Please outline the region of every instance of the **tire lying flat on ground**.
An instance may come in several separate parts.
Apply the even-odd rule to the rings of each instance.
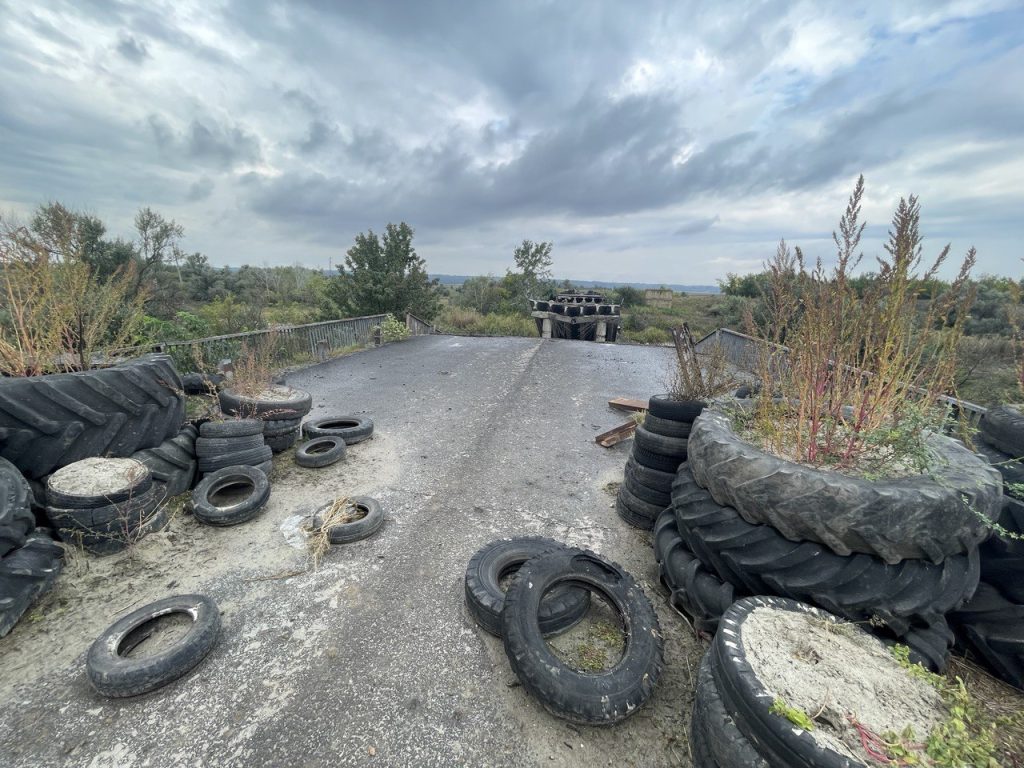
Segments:
[[[307,441],[298,447],[295,454],[295,462],[298,466],[308,468],[322,468],[333,464],[345,458],[346,452],[346,442],[339,436],[322,436]]]
[[[799,465],[767,453],[736,436],[727,415],[705,410],[694,424],[689,441],[689,465],[698,484],[707,489],[718,503],[736,509],[748,522],[769,524],[791,541],[818,541],[840,555],[860,552],[874,555],[892,564],[905,559],[928,559],[939,564],[947,556],[968,552],[989,534],[985,520],[996,520],[1001,509],[1002,481],[997,471],[952,438],[934,434],[926,436],[927,446],[936,459],[933,474],[875,481]]]
[[[66,509],[49,506],[45,509],[47,516],[63,541],[74,546],[79,546],[94,555],[108,555],[120,552],[158,527],[158,516],[166,495],[165,489],[158,484],[152,484],[148,490],[128,500],[91,509]]]
[[[670,505],[671,498],[668,492],[651,488],[641,482],[627,469],[623,479],[622,486],[635,497],[649,504],[652,504],[660,508],[659,512]]]
[[[245,450],[226,452],[217,456],[198,459],[198,470],[205,475],[227,467],[244,465],[249,466],[256,466],[272,459],[273,453],[272,448],[263,444],[263,439],[260,435],[260,446]]]
[[[384,521],[383,509],[378,500],[368,497],[353,497],[348,500],[362,512],[363,516],[350,522],[330,525],[327,532],[329,541],[332,545],[349,543],[369,537],[381,527]],[[332,506],[328,505],[314,516],[314,527],[318,529],[324,525],[320,515]]]
[[[0,557],[24,544],[29,533],[35,526],[35,517],[31,508],[33,497],[29,484],[18,469],[11,462],[0,458]],[[46,500],[40,499],[40,503]]]
[[[220,613],[213,601],[203,595],[180,595],[157,601],[134,611],[111,625],[91,646],[86,659],[86,667],[90,682],[100,694],[110,697],[125,697],[143,694],[161,687],[185,675],[203,660],[215,644],[220,630]],[[169,647],[156,654],[136,659],[127,656],[135,646],[149,636],[143,631],[147,625],[163,616],[180,612],[191,616],[193,623],[187,634]]]
[[[648,413],[644,420],[644,428],[650,432],[667,437],[688,438],[691,426],[691,422],[686,422],[663,419]]]
[[[215,471],[203,478],[193,491],[192,498],[192,509],[197,520],[210,525],[221,526],[236,525],[252,519],[264,508],[270,496],[270,484],[265,473],[261,469],[251,466],[230,466]],[[217,495],[227,490],[238,490],[241,494],[239,498],[224,500],[216,499]]]
[[[633,526],[645,530],[651,530],[659,514],[663,511],[664,507],[646,502],[632,494],[625,484],[619,486],[616,502],[616,511],[623,520]]]
[[[648,412],[658,418],[685,423],[692,423],[700,414],[705,406],[705,403],[698,401],[683,401],[671,399],[668,394],[656,394],[649,399]]]
[[[470,559],[465,575],[465,595],[467,607],[477,624],[491,634],[500,637],[502,632],[501,617],[505,602],[505,594],[500,585],[501,580],[515,573],[531,558],[559,549],[565,549],[564,545],[551,539],[540,537],[521,537],[515,539],[493,541],[478,551]],[[576,624],[587,612],[590,602],[590,593],[586,590],[565,587],[554,590],[543,600],[538,617],[541,630],[545,635],[561,632]]]
[[[264,420],[301,418],[311,410],[312,400],[310,393],[282,385],[276,385],[253,397],[239,394],[228,389],[221,390],[218,395],[222,413]]]
[[[240,419],[204,422],[200,427],[199,432],[200,438],[239,438],[262,434],[264,427],[263,422],[258,419],[244,418]]]
[[[23,545],[0,558],[0,637],[7,635],[20,618],[33,602],[52,588],[63,566],[64,549],[54,543],[47,529],[38,528],[26,538]]]
[[[663,665],[663,640],[655,611],[635,580],[619,566],[590,551],[566,548],[538,556],[525,563],[506,594],[502,620],[502,633],[506,654],[513,670],[524,687],[549,712],[571,722],[593,725],[608,725],[619,722],[637,711],[650,697],[660,677]],[[583,673],[568,667],[547,647],[539,622],[542,599],[549,590],[563,584],[594,590],[618,612],[628,635],[623,657],[611,670],[594,673]]]
[[[92,509],[126,501],[143,494],[149,490],[152,484],[152,475],[143,462],[130,458],[113,459],[107,458],[91,458],[63,467],[48,477],[46,489],[47,506],[69,509]]]
[[[0,379],[0,453],[30,478],[40,478],[67,464],[95,456],[127,457],[142,449],[154,447],[177,432],[184,422],[184,398],[179,377],[169,357],[162,355],[150,355],[115,367],[75,373]]]
[[[681,461],[686,459],[688,448],[688,438],[668,437],[651,432],[642,426],[637,426],[634,436],[635,445],[651,453],[678,459]]]
[[[366,417],[345,415],[343,416],[327,416],[308,420],[302,424],[303,434],[309,438],[332,435],[342,437],[349,446],[370,438],[373,433],[374,426],[372,420]]]
[[[656,471],[674,475],[678,467],[686,458],[669,457],[652,452],[638,445],[634,441],[630,456],[639,466]]]

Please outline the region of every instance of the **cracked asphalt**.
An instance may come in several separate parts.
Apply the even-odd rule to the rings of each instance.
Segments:
[[[604,450],[592,438],[626,418],[606,405],[613,396],[644,397],[663,390],[672,349],[536,339],[427,336],[358,353],[291,374],[287,382],[313,394],[313,415],[370,415],[376,428],[374,440],[351,447],[346,461],[323,470],[300,470],[283,458],[275,459],[271,503],[257,521],[225,530],[203,527],[185,513],[175,518],[168,532],[143,539],[127,556],[69,565],[54,594],[0,643],[0,764],[7,766],[549,766],[690,766],[686,734],[700,647],[683,621],[665,605],[647,533],[630,528],[617,517],[608,484],[620,481],[630,442]],[[648,705],[618,727],[593,728],[570,725],[549,715],[515,683],[500,641],[474,626],[463,605],[463,573],[471,554],[494,538],[539,534],[597,551],[623,565],[641,581],[656,607],[666,639],[664,677]],[[223,610],[221,639],[206,660],[188,676],[137,699],[104,699],[91,690],[84,672],[84,653],[97,633],[136,602],[192,590],[211,596]],[[375,537],[331,550],[316,571],[307,568],[304,554],[284,542],[280,522],[340,495],[375,495],[383,504],[387,521]]]

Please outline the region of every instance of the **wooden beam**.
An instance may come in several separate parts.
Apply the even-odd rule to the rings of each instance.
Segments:
[[[603,433],[595,437],[595,442],[604,447],[610,447],[618,443],[631,438],[634,434],[636,426],[636,422],[632,420]]]
[[[609,406],[616,409],[629,412],[647,410],[649,402],[648,400],[633,399],[621,397],[617,397],[608,401]]]

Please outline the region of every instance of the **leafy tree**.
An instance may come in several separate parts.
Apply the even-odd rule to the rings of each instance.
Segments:
[[[139,209],[133,222],[138,236],[137,246],[140,263],[139,280],[143,280],[149,272],[170,258],[174,262],[178,275],[179,283],[183,282],[180,263],[184,255],[179,248],[179,242],[184,234],[183,227],[172,220],[168,221],[160,214],[147,207]]]
[[[499,310],[504,295],[500,283],[491,276],[480,276],[467,279],[460,288],[455,299],[457,306],[468,309],[473,309],[483,314],[489,314]]]
[[[508,270],[502,284],[506,297],[506,310],[523,313],[528,310],[528,299],[539,298],[552,292],[553,286],[551,269],[553,262],[551,255],[553,244],[549,242],[535,243],[525,238],[513,253],[516,270]]]
[[[355,243],[347,252],[344,265],[339,267],[340,275],[332,280],[328,296],[344,315],[361,315],[410,312],[426,319],[431,319],[439,309],[439,283],[428,278],[425,261],[417,255],[412,244],[414,230],[403,222],[398,225],[389,223],[382,237],[378,237],[372,230],[356,235]]]
[[[732,273],[727,273],[726,279],[718,281],[721,292],[727,295],[755,298],[761,297],[765,293],[768,283],[767,272],[739,275]]]
[[[645,295],[643,290],[630,286],[620,286],[614,290],[618,297],[618,303],[625,307],[631,307],[640,306],[645,303]]]

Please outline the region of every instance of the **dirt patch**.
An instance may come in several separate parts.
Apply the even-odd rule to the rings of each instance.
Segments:
[[[285,386],[278,385],[261,390],[255,397],[255,399],[280,402],[299,400],[305,397],[306,393],[300,390]]]
[[[547,638],[547,644],[554,654],[569,667],[581,672],[596,673],[611,670],[622,658],[626,643],[626,635],[621,618],[615,609],[598,594],[591,592],[590,608],[581,621],[563,633]]]
[[[863,727],[878,735],[888,732],[902,733],[908,726],[920,741],[946,717],[945,707],[939,692],[925,681],[910,676],[880,641],[850,625],[821,620],[808,614],[757,607],[743,624],[743,645],[752,669],[770,694],[811,717],[816,728],[810,733],[820,745],[859,761],[866,761],[859,734],[850,721],[851,717]]]
[[[126,490],[137,484],[148,472],[146,466],[137,460],[129,458],[89,458],[73,463],[58,470],[48,479],[48,487],[60,492],[71,495],[93,495],[97,496],[112,495]]]

